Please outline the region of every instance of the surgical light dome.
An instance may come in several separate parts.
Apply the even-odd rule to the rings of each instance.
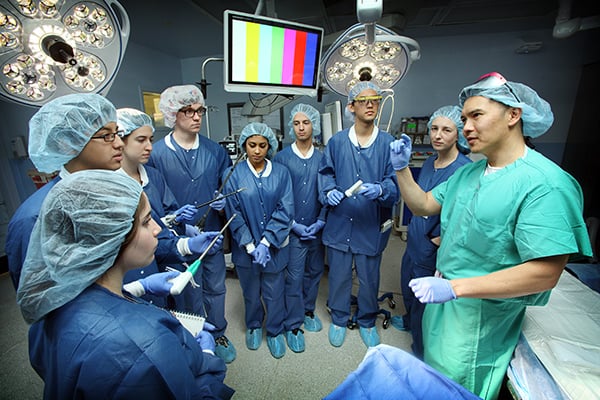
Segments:
[[[123,7],[114,0],[79,1],[67,0],[9,0],[0,4],[0,96],[14,102],[32,106],[40,106],[58,96],[73,93],[96,93],[105,94],[110,88],[122,61],[129,36],[129,19]]]

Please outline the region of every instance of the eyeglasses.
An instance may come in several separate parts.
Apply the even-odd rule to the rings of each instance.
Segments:
[[[189,108],[179,110],[179,112],[182,112],[187,118],[191,118],[196,114],[200,117],[201,117],[205,114],[206,110],[206,108],[205,107],[201,107],[196,110]]]
[[[109,133],[102,135],[96,136],[92,136],[91,139],[103,139],[105,143],[106,142],[111,143],[109,142],[114,142],[116,138],[116,136],[118,136],[123,139],[124,132],[123,130],[119,130],[116,132]]]
[[[500,73],[496,72],[491,72],[481,76],[476,82],[478,88],[484,89],[500,87],[504,85],[509,91],[515,99],[516,101],[520,103],[520,100],[506,80]]]
[[[382,97],[381,95],[377,95],[373,96],[367,96],[357,97],[352,101],[362,106],[371,102],[371,104],[375,105],[375,106],[379,105],[380,101],[381,101]]]

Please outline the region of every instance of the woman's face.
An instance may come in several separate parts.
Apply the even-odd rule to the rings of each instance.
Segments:
[[[454,146],[458,140],[458,132],[455,123],[447,117],[439,116],[432,121],[429,134],[432,147],[438,152],[446,151]]]
[[[123,149],[123,156],[132,163],[137,164],[145,164],[148,162],[152,149],[153,133],[151,127],[145,125],[135,130],[130,134],[124,138],[125,145]]]
[[[151,263],[154,259],[154,254],[157,247],[158,241],[157,237],[161,229],[159,225],[153,220],[150,214],[151,209],[149,202],[144,193],[141,199],[140,212],[136,212],[133,230],[133,236],[129,242],[122,248],[121,257],[124,263],[132,269],[143,267]]]
[[[269,144],[267,138],[260,135],[249,136],[245,143],[245,149],[248,156],[248,159],[253,166],[261,166],[264,164],[264,160],[267,155],[269,148]]]

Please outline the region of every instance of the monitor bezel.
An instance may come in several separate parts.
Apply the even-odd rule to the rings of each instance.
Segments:
[[[231,10],[224,10],[224,89],[229,92],[258,93],[288,94],[293,95],[307,95],[313,97],[317,95],[319,84],[320,86],[320,64],[322,60],[322,47],[324,35],[324,29],[320,27],[312,26],[299,23]],[[304,86],[281,84],[276,84],[245,82],[233,81],[231,64],[233,44],[230,33],[232,28],[232,24],[234,19],[259,23],[313,33],[317,34],[317,52],[315,60],[315,72],[313,84],[309,86]]]

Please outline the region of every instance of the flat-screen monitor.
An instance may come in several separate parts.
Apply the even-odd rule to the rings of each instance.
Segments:
[[[244,92],[290,94],[316,96],[319,83],[319,72],[323,35],[323,28],[251,14],[228,10],[224,11],[224,87],[227,92]]]

